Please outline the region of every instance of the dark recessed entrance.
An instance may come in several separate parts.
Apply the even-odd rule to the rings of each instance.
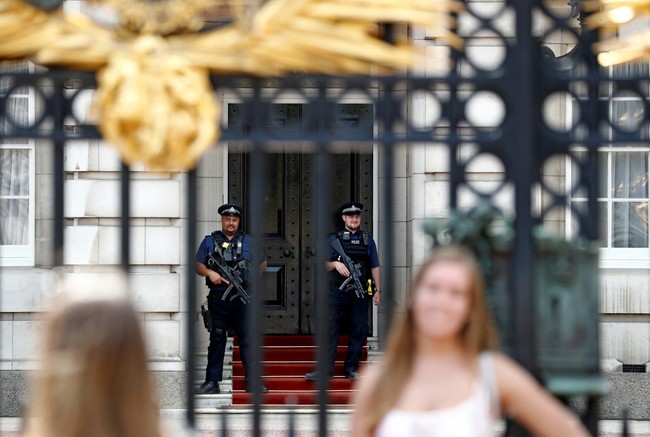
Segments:
[[[363,217],[365,229],[372,233],[373,171],[372,145],[363,144],[352,148],[353,152],[332,155],[331,205],[316,205],[312,194],[314,185],[313,159],[306,146],[304,153],[297,153],[295,146],[289,151],[278,145],[277,152],[267,155],[264,219],[264,246],[268,261],[268,267],[264,276],[265,310],[265,334],[308,334],[314,331],[313,293],[314,263],[314,208],[326,208],[332,212],[331,230],[335,231],[337,224],[334,212],[340,204],[352,200],[363,202],[366,212]],[[228,182],[229,200],[243,205],[247,204],[249,188],[248,184],[249,154],[240,146],[230,145],[228,157]],[[337,107],[338,125],[346,129],[373,129],[372,105],[358,104],[344,104]],[[278,104],[272,106],[273,122],[277,128],[297,130],[305,127],[307,106],[299,104]],[[244,129],[246,124],[239,104],[229,104],[228,109],[229,125],[241,125]],[[246,215],[242,226],[246,230]]]

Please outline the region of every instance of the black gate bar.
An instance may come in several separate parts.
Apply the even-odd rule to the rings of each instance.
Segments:
[[[197,186],[196,169],[187,172],[187,193],[186,197],[187,221],[187,231],[185,244],[186,258],[185,262],[186,266],[185,285],[186,292],[185,325],[186,347],[186,415],[187,423],[190,428],[194,429],[196,424],[195,413],[195,396],[194,392],[196,365],[196,328],[195,324],[197,303],[196,298],[196,270],[194,257],[197,234],[196,230],[197,208]]]
[[[130,258],[130,241],[131,237],[130,226],[130,211],[131,191],[130,170],[128,165],[123,162],[122,161],[120,171],[121,216],[120,220],[121,232],[121,265],[124,272],[127,273],[130,271],[131,256]]]

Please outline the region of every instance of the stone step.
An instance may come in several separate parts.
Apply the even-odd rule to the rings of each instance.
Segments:
[[[293,422],[293,430],[303,435],[317,435],[318,427],[318,410],[312,406],[298,406],[290,409],[283,407],[263,408],[261,412],[261,423],[266,435],[288,435],[290,419]],[[251,407],[213,407],[202,409],[196,409],[196,419],[197,429],[216,431],[222,429],[225,421],[228,430],[235,432],[251,431],[253,413]],[[352,409],[339,406],[328,408],[328,435],[347,435],[351,429],[351,424],[350,420]]]
[[[161,419],[166,428],[179,432],[169,435],[221,435],[225,418],[228,430],[237,435],[251,435],[253,411],[251,407],[221,407],[195,408],[195,430],[190,432],[186,426],[186,409],[161,409]],[[318,409],[311,406],[296,406],[291,408],[283,407],[261,408],[261,422],[264,435],[288,436],[289,424],[293,419],[293,429],[299,435],[307,436],[318,435]],[[351,416],[354,410],[345,406],[330,406],[327,411],[328,435],[349,435],[351,428]],[[23,422],[21,417],[0,417],[0,435],[19,437]],[[624,425],[620,420],[601,420],[598,422],[599,436],[619,436]],[[650,420],[629,420],[627,424],[630,437],[650,437]],[[494,435],[502,435],[505,429],[505,421],[499,420],[493,426]]]
[[[224,391],[225,387],[220,384],[222,390],[222,394],[198,395],[195,396],[195,407],[196,411],[203,410],[216,410],[221,407],[231,406],[232,402],[232,394],[229,388],[227,392]]]
[[[262,408],[260,414],[261,427],[265,435],[273,435],[286,436],[292,430],[298,435],[306,436],[319,435],[319,410],[313,406],[296,406],[291,408],[283,407]],[[195,423],[200,435],[222,435],[224,424],[229,434],[238,435],[251,435],[253,419],[253,409],[249,407],[230,407],[218,406],[214,407],[195,409]],[[353,409],[338,405],[327,407],[327,435],[336,436],[342,436],[349,435],[352,427],[351,421]],[[163,416],[163,421],[170,429],[185,430],[185,410],[168,410],[161,412]],[[645,437],[650,435],[650,421],[631,421],[631,437]],[[623,425],[618,421],[599,421],[599,428],[604,435],[619,435]],[[502,435],[505,429],[505,422],[497,421],[493,426],[493,435]]]

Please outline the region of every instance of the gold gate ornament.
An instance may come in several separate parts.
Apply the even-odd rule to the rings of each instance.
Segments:
[[[213,95],[209,73],[277,76],[293,72],[336,74],[380,74],[410,67],[424,60],[424,55],[409,43],[388,44],[379,37],[376,23],[404,23],[426,27],[428,31],[459,49],[463,41],[450,30],[454,24],[453,14],[462,10],[462,3],[452,0],[271,0],[250,14],[241,8],[236,21],[223,27],[197,33],[202,22],[196,16],[225,1],[195,0],[97,0],[89,2],[90,8],[98,6],[109,8],[118,18],[112,25],[103,24],[86,14],[68,13],[58,9],[46,11],[20,0],[0,0],[0,59],[28,59],[45,66],[54,66],[97,71],[98,87],[96,99],[99,128],[106,141],[118,148],[126,164],[143,163],[151,170],[184,170],[193,168],[201,155],[218,140],[220,107]]]

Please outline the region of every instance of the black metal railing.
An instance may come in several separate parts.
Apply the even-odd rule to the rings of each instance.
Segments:
[[[504,183],[514,187],[512,223],[516,234],[508,263],[509,326],[511,343],[506,346],[521,363],[541,378],[536,346],[535,301],[532,293],[535,257],[533,229],[545,221],[545,214],[555,206],[565,207],[578,217],[580,237],[597,240],[598,148],[606,144],[633,143],[648,144],[646,131],[626,132],[602,128],[611,124],[607,110],[602,104],[602,84],[614,84],[620,89],[637,89],[650,83],[648,76],[616,78],[599,68],[591,48],[597,33],[583,29],[577,34],[578,44],[562,62],[544,56],[537,36],[532,35],[532,10],[551,18],[554,28],[573,31],[567,21],[552,15],[543,2],[512,0],[504,3],[504,9],[513,13],[515,26],[512,37],[504,37],[492,24],[501,14],[489,20],[468,10],[485,28],[498,33],[503,39],[506,53],[503,63],[495,70],[468,69],[464,52],[452,51],[450,72],[444,76],[334,77],[302,75],[266,80],[247,77],[212,76],[212,83],[218,93],[228,92],[239,97],[249,127],[243,131],[223,123],[221,141],[245,143],[250,154],[249,233],[254,237],[263,236],[262,223],[254,218],[263,216],[265,162],[272,143],[280,142],[299,153],[306,142],[311,145],[314,157],[315,205],[329,204],[332,144],[374,143],[378,148],[381,165],[379,209],[381,244],[387,322],[381,322],[380,341],[386,336],[395,300],[395,262],[394,163],[396,147],[433,143],[445,146],[449,152],[449,208],[459,208],[459,192],[465,188],[494,205],[498,191],[485,193],[475,190],[467,173],[468,162],[459,151],[463,145],[472,144],[478,151],[495,155],[504,165]],[[64,231],[65,147],[68,140],[101,138],[96,127],[76,118],[72,110],[80,91],[97,87],[93,74],[53,69],[39,74],[0,73],[0,80],[9,82],[8,92],[0,97],[0,118],[5,122],[2,138],[27,138],[52,142],[54,179],[54,266],[64,265]],[[184,307],[187,381],[187,423],[196,426],[193,386],[197,337],[194,328],[196,276],[192,274],[197,233],[197,177],[194,169],[186,173],[188,191],[183,194],[187,216],[184,266],[188,267],[183,287],[188,307]],[[586,158],[577,163],[581,173],[580,186],[586,193],[587,207],[576,211],[567,195],[555,195],[541,213],[535,213],[531,191],[541,186],[541,167],[547,158],[558,153],[569,154],[577,144],[586,150]],[[316,320],[319,369],[319,429],[322,436],[327,435],[327,303],[326,274],[322,269],[315,269],[315,292],[320,298]],[[261,274],[253,268],[251,282],[253,299],[250,317],[254,389],[252,427],[254,435],[261,435],[262,398],[260,394],[262,329]],[[561,132],[550,129],[542,120],[542,104],[549,95],[558,90],[569,90],[580,83],[580,117],[573,127]],[[359,93],[374,106],[376,129],[371,136],[337,127],[332,112],[342,97],[351,92]],[[271,106],[279,92],[292,92],[312,109],[301,132],[286,132],[270,123]],[[21,86],[42,90],[43,116],[27,127],[11,122],[6,96]],[[467,115],[468,100],[478,92],[489,92],[501,101],[505,114],[501,123],[488,129],[473,125]],[[130,171],[126,165],[121,166],[121,266],[128,273],[130,264]],[[428,94],[441,104],[439,121],[426,128],[415,126],[408,111],[409,99],[416,91]],[[316,266],[325,264],[326,238],[331,211],[318,207],[315,218]],[[597,428],[597,402],[589,402],[588,426],[595,435]],[[261,237],[254,239],[253,264],[262,259]],[[650,104],[646,95],[643,125],[647,127]],[[600,371],[592,366],[583,372],[596,377]],[[590,398],[597,399],[598,393],[589,393]],[[597,309],[591,316],[597,320]]]

